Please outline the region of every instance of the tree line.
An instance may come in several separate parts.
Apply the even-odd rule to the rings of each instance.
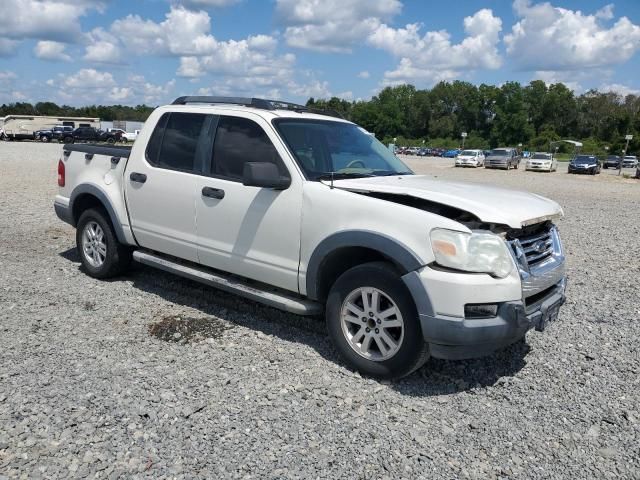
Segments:
[[[155,107],[143,105],[139,105],[134,107],[130,106],[116,105],[107,106],[101,105],[96,105],[81,107],[74,107],[66,105],[60,106],[52,102],[40,102],[33,105],[31,103],[19,102],[18,103],[4,104],[0,106],[0,118],[9,115],[30,115],[53,116],[72,116],[98,118],[105,121],[121,120],[138,121],[144,122],[148,117]]]
[[[508,82],[499,87],[483,84],[477,86],[464,81],[442,82],[429,89],[420,90],[411,85],[389,86],[368,101],[346,101],[335,97],[328,100],[309,99],[307,106],[334,110],[373,133],[384,142],[407,146],[426,146],[452,148],[461,146],[461,134],[466,131],[465,147],[483,149],[523,144],[522,148],[537,151],[548,151],[550,142],[562,139],[578,140],[583,142],[582,152],[602,155],[609,153],[621,154],[625,144],[625,135],[632,134],[634,138],[628,152],[640,151],[640,142],[637,134],[640,130],[640,97],[633,95],[622,96],[615,93],[591,90],[578,96],[562,83],[548,85],[537,79],[524,86],[517,82]],[[574,147],[563,143],[559,151],[571,152]]]
[[[537,79],[524,86],[517,82],[508,82],[500,86],[482,84],[478,86],[464,81],[442,82],[429,89],[417,89],[411,85],[388,87],[369,100],[348,101],[335,97],[328,99],[310,99],[306,102],[309,107],[334,110],[373,133],[384,143],[395,143],[408,146],[426,146],[450,148],[461,146],[461,133],[466,131],[465,147],[482,149],[523,144],[523,149],[541,151],[548,150],[551,141],[566,139],[580,140],[584,143],[583,151],[596,154],[621,153],[625,143],[625,134],[635,135],[628,151],[637,152],[640,148],[640,97],[635,95],[622,96],[615,93],[591,90],[578,96],[562,83],[548,85]],[[120,120],[145,121],[154,108],[150,106],[97,105],[81,107],[59,106],[52,102],[39,102],[34,105],[27,103],[13,103],[0,106],[0,117],[12,114],[97,117],[107,121]],[[560,151],[570,152],[572,147],[563,144]]]

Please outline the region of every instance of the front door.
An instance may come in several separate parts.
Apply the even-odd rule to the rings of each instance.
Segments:
[[[252,119],[232,116],[219,116],[208,177],[202,177],[197,180],[196,197],[196,217],[199,247],[198,252],[199,260],[202,264],[293,291],[298,291],[298,277],[302,196],[302,180],[290,165],[288,169],[281,158],[286,158],[287,152],[269,124],[258,116]],[[293,181],[286,190],[244,186],[241,181],[245,162],[274,162],[283,175],[289,175]]]
[[[196,189],[197,181],[203,170],[205,159],[209,157],[210,144],[210,125],[213,117],[209,115],[190,113],[173,112],[166,113],[160,118],[144,152],[133,149],[141,158],[130,158],[125,175],[126,197],[131,219],[132,230],[138,243],[143,247],[156,251],[192,261],[198,261],[195,216]]]

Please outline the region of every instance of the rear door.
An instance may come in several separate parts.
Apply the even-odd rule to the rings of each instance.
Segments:
[[[192,261],[198,260],[195,214],[196,188],[197,180],[203,171],[205,159],[209,157],[212,132],[210,131],[212,116],[198,113],[172,112],[163,114],[149,140],[146,151],[135,149],[136,157],[129,159],[124,181],[127,204],[131,218],[132,230],[140,246],[156,251]]]
[[[298,292],[298,277],[302,199],[302,180],[295,170],[288,168],[283,160],[288,155],[286,149],[269,124],[259,116],[247,114],[250,118],[223,115],[218,118],[211,163],[207,177],[198,177],[195,198],[200,263],[225,271]],[[244,186],[241,180],[245,162],[271,162],[277,165],[282,175],[290,175],[292,182],[286,190]],[[214,189],[218,198],[207,196],[211,191],[205,189]]]

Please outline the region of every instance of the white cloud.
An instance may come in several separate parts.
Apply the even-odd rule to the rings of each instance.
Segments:
[[[294,47],[319,51],[338,52],[345,53],[350,52],[352,47],[364,39],[384,21],[388,21],[401,11],[402,5],[399,0],[277,0],[276,13],[282,23],[287,25],[284,35],[288,44]]]
[[[421,36],[421,24],[408,24],[403,28],[395,29],[385,24],[381,25],[369,36],[368,41],[373,46],[387,51],[401,59],[397,69],[385,73],[385,84],[412,82],[424,84],[431,84],[441,80],[450,80],[469,70],[482,69],[496,69],[501,66],[502,60],[498,51],[499,34],[502,28],[502,21],[489,9],[483,9],[464,19],[464,28],[467,35],[460,43],[453,44],[449,33],[444,30],[427,32]]]
[[[123,59],[122,52],[126,50],[123,44],[120,43],[117,37],[99,27],[86,34],[86,40],[88,44],[85,51],[84,60],[88,62],[110,64],[119,64],[123,63]]]
[[[66,45],[62,43],[53,41],[39,41],[34,48],[34,55],[38,58],[43,60],[60,61],[71,61],[71,57],[67,54],[65,52]]]
[[[109,99],[115,101],[120,102],[128,100],[133,96],[133,90],[128,87],[113,87],[109,93],[108,96]]]
[[[126,46],[129,51],[144,55],[155,54],[183,56],[196,55],[202,55],[212,52],[217,46],[216,40],[210,33],[210,16],[204,11],[193,12],[183,7],[172,7],[166,15],[166,19],[159,23],[144,19],[137,15],[131,15],[115,21],[110,28],[111,32]]]
[[[61,41],[73,41],[79,38],[81,33],[79,18],[85,15],[90,9],[99,9],[103,8],[103,2],[90,0],[2,0],[2,13],[0,17],[0,32],[2,37],[20,40],[27,38]]]
[[[80,90],[112,87],[116,84],[111,73],[107,72],[101,72],[94,69],[82,69],[74,74],[65,77],[63,82],[64,86],[74,89],[80,89]]]
[[[365,70],[358,73],[357,77],[359,78],[366,79],[370,78],[370,72]]]
[[[613,7],[609,5],[591,15],[554,6],[549,3],[532,4],[530,0],[515,0],[513,5],[516,14],[520,19],[504,39],[507,53],[513,60],[516,66],[523,70],[576,70],[611,66],[627,62],[640,48],[640,27],[634,24],[626,17],[621,17],[609,28],[603,24],[601,20],[611,20],[613,16]]]
[[[628,95],[633,95],[640,96],[640,89],[635,88],[625,85],[614,83],[610,84],[604,84],[599,87],[597,91],[604,92],[610,92],[618,94],[624,97]]]
[[[176,74],[181,77],[192,78],[202,77],[205,73],[197,57],[180,57],[180,65]]]
[[[131,75],[124,79],[117,80],[113,74],[92,69],[81,69],[75,73],[67,76],[61,74],[54,78],[48,80],[44,83],[51,88],[50,98],[56,101],[77,105],[96,104],[109,104],[113,103],[130,104],[145,103],[151,105],[168,103],[171,99],[171,95],[175,87],[175,80],[171,80],[163,84],[156,84],[149,82],[141,75]]]

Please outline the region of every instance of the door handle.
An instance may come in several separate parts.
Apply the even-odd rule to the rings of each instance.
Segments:
[[[202,192],[202,196],[210,198],[219,199],[223,199],[225,195],[225,194],[224,190],[210,187],[203,187]]]
[[[145,183],[147,179],[147,178],[146,174],[138,173],[133,171],[130,175],[130,180],[139,183]]]

